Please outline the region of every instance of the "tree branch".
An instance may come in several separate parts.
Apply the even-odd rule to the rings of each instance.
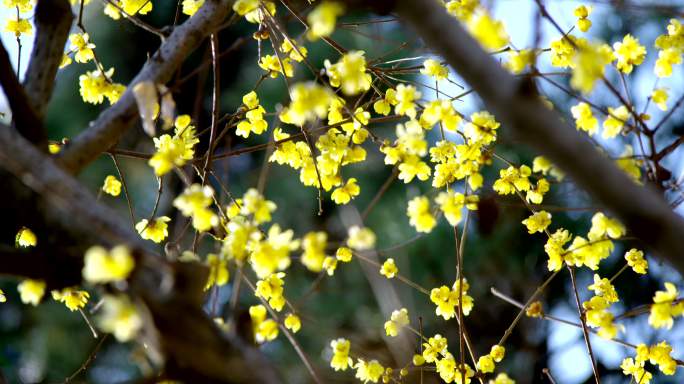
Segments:
[[[138,118],[136,101],[132,91],[135,84],[145,81],[151,81],[155,83],[166,83],[190,53],[197,48],[203,39],[215,30],[218,25],[224,20],[231,8],[233,0],[207,0],[196,14],[174,30],[131,82],[119,101],[101,113],[97,119],[82,133],[73,139],[62,151],[58,157],[58,163],[68,172],[73,174],[78,173],[81,169],[94,160],[102,153],[115,145],[121,136]]]
[[[43,147],[47,150],[47,136],[37,115],[25,91],[16,76],[8,54],[4,45],[0,44],[0,84],[4,93],[7,97],[9,105],[12,111],[13,124],[22,135],[32,142]],[[7,129],[13,129],[8,126]]]
[[[430,48],[444,57],[449,64],[470,84],[483,100],[488,108],[523,141],[546,156],[571,176],[574,181],[589,192],[628,227],[630,231],[676,268],[680,273],[684,274],[684,221],[674,213],[659,194],[649,187],[638,186],[620,169],[597,151],[586,137],[581,136],[574,128],[562,120],[557,113],[546,108],[535,93],[528,90],[527,82],[518,80],[503,69],[464,29],[456,19],[447,13],[446,9],[435,0],[397,0],[396,12],[416,30]]]
[[[74,18],[68,0],[39,0],[35,10],[34,21],[37,29],[29,64],[24,79],[24,86],[38,118],[41,122],[47,110],[48,104],[54,88],[56,75],[64,54],[64,48],[72,22]]]

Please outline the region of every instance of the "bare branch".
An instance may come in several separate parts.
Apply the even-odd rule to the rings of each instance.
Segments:
[[[115,145],[121,136],[138,118],[137,107],[132,90],[135,84],[145,81],[150,81],[154,83],[165,83],[171,78],[173,74],[191,52],[198,47],[202,40],[216,29],[219,24],[225,19],[234,0],[207,0],[197,13],[177,28],[171,34],[162,44],[159,49],[148,61],[129,85],[126,91],[116,103],[101,113],[97,119],[82,133],[73,139],[59,155],[58,162],[66,170],[71,173],[77,173],[101,154]]]
[[[40,0],[36,7],[34,21],[37,29],[28,67],[25,75],[24,86],[27,93],[36,112],[38,119],[42,121],[55,85],[55,78],[63,57],[65,44],[74,17],[68,0]]]
[[[398,14],[411,25],[432,49],[443,56],[446,60],[477,92],[490,110],[522,140],[546,156],[571,176],[574,181],[589,192],[628,227],[631,232],[677,269],[684,274],[684,241],[684,221],[671,210],[662,197],[653,189],[636,185],[624,172],[597,151],[589,141],[559,117],[557,113],[546,108],[535,93],[527,87],[528,81],[517,79],[504,70],[464,29],[456,19],[448,14],[445,8],[434,0],[398,0],[396,7]]]
[[[33,143],[40,144],[47,149],[47,138],[45,133],[34,109],[24,89],[18,80],[4,45],[0,44],[0,84],[4,93],[7,97],[12,112],[13,124],[21,134]]]

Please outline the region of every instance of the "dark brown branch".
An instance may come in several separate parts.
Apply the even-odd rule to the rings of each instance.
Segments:
[[[34,20],[36,27],[36,33],[28,67],[25,75],[24,86],[34,108],[39,120],[43,121],[55,83],[55,78],[64,54],[64,48],[74,17],[68,0],[40,0],[36,7]]]
[[[447,13],[446,9],[435,0],[397,0],[396,12],[410,24],[433,50],[441,55],[475,90],[492,112],[525,143],[533,147],[563,169],[580,186],[587,190],[604,206],[621,220],[631,232],[682,273],[684,273],[684,221],[673,212],[659,193],[649,187],[638,186],[620,169],[596,150],[593,145],[553,111],[546,108],[536,94],[525,87],[526,82],[515,78],[503,69],[464,29],[456,19]]]
[[[4,45],[0,44],[0,84],[8,100],[9,105],[12,111],[13,124],[22,135],[30,141],[42,147],[47,151],[47,138],[40,121],[24,89],[17,78]]]
[[[85,166],[94,160],[101,154],[115,145],[121,136],[138,118],[137,107],[132,90],[135,84],[144,81],[151,81],[155,83],[166,83],[190,53],[199,46],[201,41],[216,29],[225,18],[231,8],[233,0],[207,0],[197,13],[181,25],[177,27],[161,45],[158,51],[151,57],[138,74],[132,81],[117,103],[102,112],[96,120],[82,133],[76,137],[63,149],[58,159],[59,164],[70,173],[77,173]]]

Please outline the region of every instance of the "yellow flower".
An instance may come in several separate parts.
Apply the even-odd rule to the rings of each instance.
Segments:
[[[474,112],[470,117],[470,122],[465,127],[464,134],[471,143],[476,142],[486,145],[491,143],[496,140],[496,132],[500,125],[500,123],[496,121],[493,115],[486,111]]]
[[[228,283],[229,279],[229,271],[227,265],[227,260],[226,260],[215,254],[208,254],[207,256],[206,263],[209,268],[209,274],[204,289],[205,291],[209,289],[213,286],[222,286]]]
[[[286,328],[291,330],[293,333],[297,333],[301,328],[301,321],[300,319],[297,315],[290,313],[285,317],[284,324]]]
[[[500,170],[500,178],[495,181],[493,188],[498,194],[503,195],[512,194],[521,191],[527,191],[532,187],[528,177],[531,175],[531,170],[527,165],[523,165],[518,168],[510,165],[507,169]]]
[[[551,223],[552,214],[542,210],[534,213],[522,222],[528,229],[528,233],[532,234],[536,232],[543,232]]]
[[[271,221],[271,213],[276,210],[277,207],[275,203],[269,200],[266,200],[262,194],[258,192],[256,188],[251,188],[243,195],[241,213],[244,215],[252,214],[256,224],[266,223]]]
[[[290,105],[282,109],[279,117],[282,122],[296,125],[301,127],[308,121],[315,121],[316,119],[325,117],[333,98],[332,94],[329,89],[312,82],[307,83],[298,83],[292,86],[290,90],[291,101]]]
[[[350,201],[360,193],[360,187],[356,183],[356,178],[350,178],[345,185],[337,188],[332,193],[331,197],[335,203],[341,205],[346,204]]]
[[[398,272],[398,269],[395,263],[393,258],[388,258],[382,265],[380,269],[380,274],[384,276],[389,279],[393,279]]]
[[[146,218],[137,223],[135,227],[136,229],[143,239],[150,240],[156,243],[159,243],[165,239],[168,235],[168,223],[171,219],[165,215],[160,217],[156,218],[150,223]]]
[[[490,380],[488,384],[515,384],[515,381],[510,378],[506,373],[499,373],[494,380]]]
[[[503,346],[499,345],[495,345],[491,347],[490,354],[489,354],[492,358],[497,363],[502,361],[505,355],[505,349]]]
[[[251,306],[249,312],[252,319],[256,342],[261,343],[274,340],[278,336],[279,332],[278,323],[272,319],[266,319],[266,309],[263,305]]]
[[[346,247],[339,247],[336,252],[336,259],[342,262],[350,262],[352,258],[352,250]]]
[[[17,16],[13,16],[7,19],[4,29],[7,32],[14,33],[18,39],[22,34],[29,35],[32,33],[32,26],[30,22],[26,19]]]
[[[533,64],[536,56],[532,50],[527,49],[523,50],[516,51],[512,50],[509,52],[510,59],[503,65],[508,69],[514,74],[518,74],[522,72],[528,66]]]
[[[408,310],[405,308],[401,308],[400,310],[396,310],[391,313],[390,319],[384,325],[385,331],[387,336],[396,337],[400,329],[401,329],[410,323],[408,316]]]
[[[121,192],[122,183],[113,175],[108,175],[105,179],[102,187],[102,191],[112,196],[119,196]]]
[[[105,295],[103,298],[103,304],[100,314],[96,319],[98,326],[104,331],[108,333],[113,333],[116,339],[120,342],[125,342],[134,338],[143,326],[143,321],[135,306],[126,295]]]
[[[268,300],[269,305],[276,311],[281,311],[286,302],[286,301],[283,295],[284,291],[283,285],[285,281],[281,280],[285,277],[285,272],[277,272],[279,273],[272,274],[261,280],[256,283],[255,295],[264,299],[264,300]]]
[[[624,37],[622,42],[616,42],[613,46],[617,60],[617,69],[624,73],[628,74],[632,72],[634,66],[637,66],[643,63],[647,52],[645,47],[639,44],[639,40],[628,34],[624,36]]]
[[[263,117],[265,110],[263,107],[259,105],[259,100],[255,91],[251,91],[251,92],[243,96],[243,103],[246,107],[247,111],[245,114],[246,119],[239,122],[236,128],[236,135],[248,138],[251,132],[258,134],[262,133],[269,127]]]
[[[372,360],[369,362],[359,358],[354,366],[357,371],[355,377],[364,383],[370,382],[377,383],[380,379],[384,372],[384,367],[376,360]]]
[[[328,75],[331,86],[341,89],[344,94],[349,96],[358,94],[366,91],[370,88],[372,80],[371,75],[366,72],[366,62],[363,51],[350,51],[342,56],[337,63],[332,64],[327,59],[325,62],[326,74]]]
[[[618,302],[619,300],[616,290],[608,278],[601,278],[598,274],[594,274],[593,281],[594,279],[594,283],[588,286],[588,290],[594,291],[597,296],[600,296],[610,303]]]
[[[418,196],[409,201],[407,210],[407,214],[410,219],[410,225],[416,228],[417,232],[428,233],[435,227],[437,222],[430,210],[430,206],[429,199],[424,196]]]
[[[447,339],[437,333],[435,336],[429,338],[427,343],[423,343],[423,351],[422,355],[423,361],[421,364],[415,364],[417,365],[421,365],[426,362],[432,363],[438,360],[440,355],[444,356],[448,354],[447,345]],[[414,356],[414,363],[417,359]],[[420,362],[420,359],[417,361]]]
[[[161,176],[172,170],[174,166],[183,166],[188,160],[192,160],[194,153],[194,146],[200,141],[195,136],[195,127],[190,124],[189,116],[185,115],[181,115],[176,119],[174,135],[165,134],[157,138],[153,138],[157,152],[149,159],[148,164],[153,167],[157,176]]]
[[[349,340],[343,338],[339,338],[331,341],[330,345],[333,351],[333,355],[330,362],[330,366],[336,371],[342,370],[343,371],[352,366],[354,361],[349,357],[350,347],[351,346]]]
[[[274,340],[279,334],[278,324],[275,320],[271,319],[267,319],[256,323],[255,321],[255,330],[256,342],[261,343]],[[258,306],[260,307],[266,309],[262,306]]]
[[[104,13],[112,19],[117,20],[121,18],[121,9],[126,16],[133,16],[139,13],[140,14],[144,15],[152,11],[153,6],[152,1],[146,0],[114,0],[114,2],[118,7],[108,4],[105,8]]]
[[[7,8],[18,8],[19,12],[23,13],[31,11],[35,6],[36,1],[32,0],[3,0],[3,6]],[[87,4],[88,0],[86,0]]]
[[[421,161],[419,157],[414,155],[409,155],[398,167],[400,172],[398,178],[406,183],[410,182],[416,177],[420,180],[424,181],[428,179],[431,173],[431,169],[425,162]]]
[[[193,184],[174,200],[173,205],[180,210],[183,215],[187,217],[192,217],[192,223],[194,228],[201,232],[207,231],[218,224],[218,217],[208,207],[212,205],[213,189],[208,186],[202,186],[198,184]]]
[[[539,301],[535,301],[528,306],[525,311],[526,315],[530,317],[541,318],[544,316],[543,307],[541,302]]]
[[[565,252],[564,246],[571,238],[569,231],[561,228],[555,231],[547,241],[544,247],[545,251],[549,257],[548,266],[549,271],[557,271],[563,266],[563,255]]]
[[[312,41],[324,37],[330,36],[334,30],[338,17],[344,13],[344,7],[341,3],[334,1],[324,1],[311,11],[307,17],[307,21],[309,25],[309,29],[307,31],[307,38]]]
[[[572,115],[575,120],[576,125],[578,130],[586,131],[590,136],[596,133],[598,129],[598,120],[594,116],[592,112],[591,107],[587,103],[581,102],[571,108]]]
[[[204,0],[183,0],[182,5],[182,12],[183,14],[191,16],[195,14],[204,3]]]
[[[294,67],[292,66],[291,59],[287,57],[283,58],[280,58],[276,55],[266,55],[261,57],[258,64],[263,70],[268,71],[271,78],[277,78],[279,73],[283,74],[287,77],[293,77],[294,73]]]
[[[298,46],[295,41],[286,38],[283,42],[280,49],[284,53],[289,54],[290,59],[300,62],[304,60],[308,53],[308,50],[303,46]]]
[[[95,44],[89,42],[89,35],[86,33],[76,33],[69,36],[70,43],[71,45],[71,49],[76,51],[74,58],[76,62],[81,63],[86,63],[89,61],[94,59],[94,54],[93,49],[96,47]]]
[[[667,104],[666,104],[669,96],[667,88],[658,88],[653,90],[651,97],[652,101],[657,105],[660,110],[665,111],[668,109]]]
[[[455,226],[459,223],[462,217],[462,210],[464,206],[471,210],[477,209],[477,204],[479,200],[479,196],[476,195],[466,196],[460,193],[456,193],[452,191],[442,192],[435,198],[435,202],[440,205],[440,207],[450,225]]]
[[[665,284],[666,291],[657,291],[653,299],[654,303],[651,307],[650,314],[648,320],[649,324],[656,328],[664,328],[671,329],[674,322],[673,317],[681,315],[684,311],[684,303],[673,304],[678,297],[678,291],[673,283],[667,282]]]
[[[621,132],[624,125],[629,119],[630,113],[628,109],[623,105],[617,108],[608,108],[609,115],[607,119],[603,122],[603,129],[602,138],[614,138]]]
[[[4,291],[1,288],[0,290],[0,303],[3,303],[7,301]]]
[[[334,257],[330,256],[326,256],[323,261],[322,268],[326,271],[329,276],[333,276],[335,271],[337,267],[337,259]]]
[[[583,32],[587,32],[590,28],[593,23],[587,18],[591,14],[592,8],[581,5],[574,10],[574,14],[578,19],[577,23],[577,27]]]
[[[471,18],[467,24],[469,31],[483,47],[494,50],[502,48],[509,42],[509,37],[505,31],[504,24],[500,21],[493,19],[486,10],[482,9]]]
[[[664,78],[672,76],[672,65],[678,65],[682,63],[682,54],[677,50],[673,48],[669,48],[660,51],[657,59],[655,65],[654,71],[657,77]]]
[[[486,355],[479,357],[477,364],[477,368],[480,372],[485,373],[490,373],[494,372],[495,366],[494,362],[491,356],[487,355]]]
[[[626,252],[624,257],[629,265],[635,273],[642,274],[646,274],[648,267],[648,263],[644,256],[643,252],[634,248],[633,248]]]
[[[599,211],[592,218],[592,226],[588,234],[588,238],[593,241],[602,238],[608,237],[615,239],[622,237],[626,231],[625,227],[617,220],[609,218]]]
[[[313,272],[320,272],[323,268],[323,264],[326,257],[325,250],[327,242],[327,234],[324,232],[309,232],[302,238],[302,247],[304,251],[301,258],[301,262],[308,269]]]
[[[37,242],[37,237],[30,229],[26,227],[22,227],[17,233],[15,237],[15,243],[16,247],[31,247],[36,246]]]
[[[423,62],[423,67],[420,71],[422,74],[433,77],[436,80],[443,80],[448,78],[449,72],[447,67],[440,64],[437,60],[432,59],[428,59]]]
[[[463,304],[463,314],[467,316],[474,306],[474,301],[472,297],[467,294],[469,287],[467,280],[463,279],[464,282],[462,292],[459,292],[460,280],[456,281],[451,290],[446,286],[432,289],[430,293],[430,299],[437,307],[435,312],[438,316],[442,316],[446,321],[456,316],[456,307],[458,306],[460,293],[462,294]]]
[[[90,296],[87,291],[79,290],[75,288],[65,288],[61,291],[55,290],[52,291],[51,294],[54,300],[64,303],[69,310],[74,311],[79,309],[84,308],[87,303]]]
[[[135,261],[129,250],[126,246],[120,245],[108,251],[104,248],[99,246],[93,246],[86,251],[84,258],[84,267],[82,271],[83,278],[90,283],[107,283],[126,279],[133,269],[135,265]]]
[[[412,119],[416,118],[416,106],[415,101],[421,97],[421,94],[414,86],[401,83],[396,88],[396,98],[395,113],[402,116],[406,115]]]
[[[645,384],[649,384],[652,378],[652,374],[644,369],[644,361],[640,361],[636,362],[631,358],[627,358],[622,361],[620,368],[623,370],[623,374],[628,375],[626,376],[632,375],[633,381]]]
[[[26,304],[30,304],[36,307],[40,302],[45,293],[46,283],[41,280],[37,280],[25,279],[16,287],[20,295],[21,301]]]
[[[85,102],[93,104],[101,104],[106,97],[111,104],[116,103],[125,90],[125,85],[111,82],[111,77],[114,72],[114,67],[103,73],[99,70],[91,71],[81,75],[79,77],[80,94]]]
[[[588,43],[581,45],[574,57],[573,62],[575,66],[572,75],[570,83],[572,87],[585,93],[590,93],[594,87],[594,83],[599,79],[603,77],[605,70],[605,66],[613,61],[613,53],[610,47],[605,44],[595,44]]]
[[[348,233],[347,245],[351,248],[358,251],[362,251],[372,249],[375,245],[376,239],[375,235],[371,229],[366,227],[353,226],[349,228]]]

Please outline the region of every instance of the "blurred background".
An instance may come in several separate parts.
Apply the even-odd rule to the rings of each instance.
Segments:
[[[72,382],[112,383],[133,382],[152,372],[142,346],[95,340],[81,317],[47,296],[38,307],[22,305],[15,288],[17,281],[3,279],[0,284],[9,299],[0,305],[0,368],[10,383],[61,383],[79,369],[95,347],[100,348],[95,361]],[[486,167],[480,209],[472,214],[466,245],[464,267],[476,308],[465,320],[476,351],[483,355],[500,338],[519,310],[489,293],[492,286],[523,303],[548,275],[543,236],[530,236],[520,223],[529,213],[516,197],[499,197],[490,189],[501,165],[496,163]],[[351,340],[353,351],[396,367],[384,341],[384,318],[358,261],[340,266],[334,276],[320,279],[295,260],[288,273],[286,294],[302,315],[303,328],[296,336],[326,382],[353,382],[353,372],[335,373],[329,367],[329,341],[340,336]],[[365,222],[378,235],[378,250],[399,245],[382,257],[393,257],[403,275],[427,288],[453,284],[456,269],[453,229],[443,220],[430,235],[417,237],[404,212],[409,199],[430,190],[429,182],[414,182],[408,185],[395,181]],[[645,63],[626,79],[640,110],[653,87],[654,38],[663,33],[669,19],[684,12],[681,2],[664,0],[583,2],[548,0],[547,8],[566,31],[575,23],[574,8],[581,4],[593,5],[591,37],[612,44],[631,32],[650,51]],[[548,383],[541,370],[548,367],[559,384],[594,382],[580,329],[524,317],[506,344],[507,356],[500,368],[520,383]],[[316,190],[300,184],[297,171],[271,163],[264,195],[278,205],[273,222],[294,230],[298,237],[311,230],[326,230],[334,243],[345,238],[344,211],[325,198],[322,216],[317,216]],[[103,15],[101,2],[94,1],[85,8],[85,25],[106,68],[115,67],[114,81],[128,83],[158,46],[159,39],[124,20],[115,21]],[[332,37],[344,47],[366,51],[366,58],[394,59],[430,55],[412,33],[392,17],[351,12]],[[220,49],[235,48],[221,59],[221,112],[232,113],[239,107],[242,95],[251,90],[263,72],[257,65],[258,44],[250,37],[257,27],[243,20],[219,33]],[[78,93],[78,76],[93,66],[74,63],[60,71],[46,121],[51,141],[77,136],[105,107],[83,103]],[[567,180],[554,184],[544,203],[554,206],[554,227],[563,227],[574,233],[586,233],[597,207],[590,197]],[[665,280],[681,286],[681,276],[651,257],[648,276],[637,276],[629,270],[614,282],[622,300],[611,308],[616,315],[650,301]],[[532,47],[538,10],[533,0],[494,0],[484,1],[505,24],[516,48]],[[190,114],[200,130],[210,125],[211,67],[207,66],[178,86],[174,94],[179,113]],[[158,186],[152,170],[144,160],[119,157],[138,220],[151,214]],[[236,196],[256,185],[268,153],[259,151],[215,162],[215,169]],[[435,318],[433,304],[420,293],[393,280],[394,286],[413,320],[424,316],[424,333],[446,335],[454,352],[458,349],[457,323]],[[348,177],[356,177],[363,193],[351,203],[362,212],[392,172],[376,149],[368,146],[368,161],[349,167]],[[629,330],[618,337],[635,344],[668,340],[681,360],[684,356],[684,321],[678,319],[672,331],[653,331],[644,315],[619,321]],[[306,383],[311,379],[287,340],[282,336],[260,347],[289,383]],[[544,308],[547,313],[576,322],[577,314],[567,271],[562,271],[543,295]],[[634,355],[632,350],[592,336],[593,346],[605,383],[626,383],[627,379],[618,367],[623,358]],[[502,125],[496,151],[513,162],[530,164],[536,154],[516,142]],[[286,84],[281,78],[264,81],[257,94],[268,113],[277,110],[286,99]],[[117,174],[110,157],[102,156],[79,176],[95,195],[107,174]],[[175,1],[155,0],[153,11],[142,18],[155,27],[167,25],[176,15]],[[127,133],[117,147],[152,154],[155,146],[138,125]],[[159,214],[177,218],[170,202],[183,188],[176,176],[166,177]],[[610,276],[623,266],[622,254],[629,248],[642,246],[637,242],[617,242],[613,256],[601,263],[601,276]],[[576,101],[541,80],[537,85],[566,117]],[[336,60],[337,53],[322,42],[306,43],[311,63],[321,69],[325,58]],[[227,134],[219,152],[250,146],[272,139],[270,133],[246,139]],[[196,49],[175,79],[182,79],[210,57],[207,41]],[[676,111],[658,140],[668,144],[674,136],[684,134],[684,112]],[[455,102],[455,107],[466,115],[484,108],[476,95]],[[668,81],[672,101],[680,96],[684,79],[681,67]],[[258,301],[245,289],[241,291],[237,319],[247,319],[246,309]],[[279,6],[278,13],[291,36],[299,37],[303,29]],[[216,297],[224,318],[230,316],[227,305],[233,285],[222,286]],[[129,215],[124,197],[101,196],[101,201],[118,209],[123,217]],[[663,162],[676,179],[684,169],[678,152]],[[601,106],[614,106],[618,103],[601,87],[590,98]],[[458,85],[467,87],[456,74],[450,74],[454,84],[440,85],[440,90],[452,96],[462,91]],[[617,157],[627,138],[599,142]],[[2,42],[16,60],[18,52],[13,34],[2,33]],[[371,128],[380,138],[394,138],[394,123]],[[559,35],[546,23],[541,24],[542,47]],[[684,374],[666,377],[653,371],[656,383],[684,383]],[[578,271],[578,285],[585,288],[593,279],[589,270]],[[408,73],[400,77],[423,85],[431,83],[421,75]],[[295,80],[313,78],[304,66],[297,66]],[[23,38],[23,60],[27,59],[32,39]],[[539,70],[550,69],[548,56],[540,57]],[[663,113],[652,107],[649,111],[656,122]],[[580,297],[587,301],[591,293],[581,288]],[[438,140],[436,129],[429,133],[429,142]],[[405,41],[410,46],[388,55]],[[200,256],[213,250],[205,243]],[[435,93],[428,88],[422,88],[424,97]],[[3,20],[13,11],[2,10]],[[567,85],[567,76],[555,80]],[[437,382],[428,373],[425,382]],[[271,53],[268,41],[261,48]],[[272,129],[273,114],[266,117]],[[613,70],[608,79],[618,81]],[[9,112],[3,99],[2,111]],[[182,231],[177,226],[170,235]]]

